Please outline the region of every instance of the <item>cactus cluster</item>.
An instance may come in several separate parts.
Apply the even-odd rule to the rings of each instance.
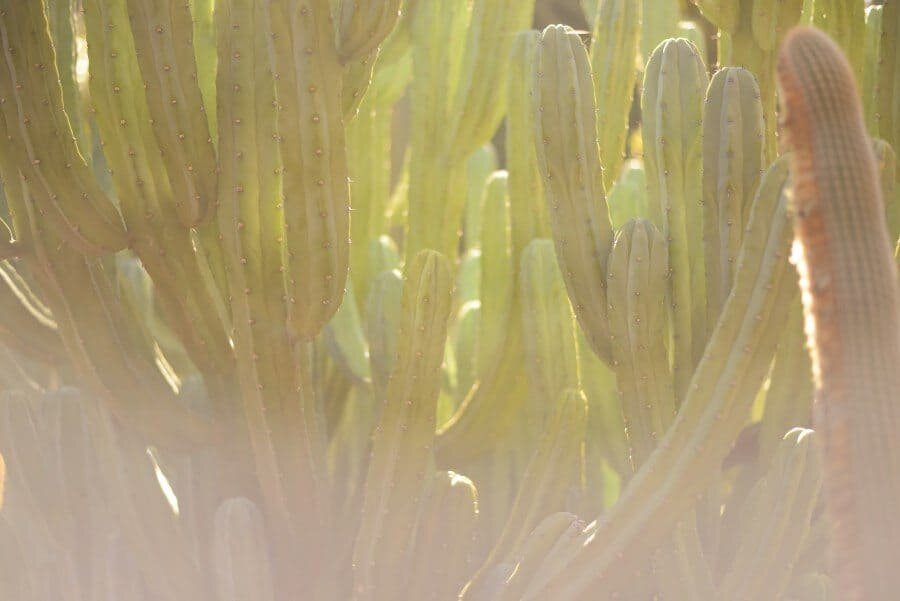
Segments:
[[[0,598],[13,600],[132,601],[315,601],[672,599],[889,599],[900,584],[890,562],[898,545],[900,313],[897,271],[900,216],[895,148],[900,141],[900,2],[866,8],[864,0],[587,0],[569,3],[590,31],[545,21],[564,3],[528,0],[0,0],[0,460]]]

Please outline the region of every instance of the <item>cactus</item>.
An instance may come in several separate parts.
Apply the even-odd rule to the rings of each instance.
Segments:
[[[887,231],[875,158],[865,130],[863,113],[851,67],[832,40],[815,29],[798,29],[786,40],[779,59],[779,83],[785,108],[785,127],[792,152],[791,169],[794,178],[798,269],[801,275],[808,336],[818,400],[814,423],[824,440],[825,498],[833,523],[833,550],[841,595],[849,599],[884,598],[896,587],[897,574],[887,566],[889,551],[900,544],[900,525],[893,514],[884,510],[900,499],[899,456],[892,448],[893,426],[898,420],[894,391],[900,383],[896,368],[900,355],[900,290]],[[841,177],[820,168],[825,163],[842,165]],[[883,299],[877,304],[866,303],[869,298]],[[852,265],[853,278],[843,265]]]
[[[896,2],[863,11],[863,2],[744,0],[644,0],[28,0],[0,0],[0,551],[0,597],[20,600],[364,600],[695,599],[885,597],[877,587],[891,587],[897,488],[890,479],[894,335],[900,203],[896,164]],[[794,219],[799,249],[836,235],[824,259],[812,252],[802,291],[788,257]],[[820,25],[843,46],[865,90],[847,84],[850,69],[816,33],[786,33],[798,21]],[[839,394],[877,406],[850,423],[829,404]],[[781,131],[776,129],[775,59],[785,38]],[[852,301],[823,316],[821,298],[838,290]],[[805,348],[804,301],[820,347],[812,357]],[[812,228],[825,215],[838,225]]]

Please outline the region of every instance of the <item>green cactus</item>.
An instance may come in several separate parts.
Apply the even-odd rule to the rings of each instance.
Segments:
[[[896,163],[896,2],[864,9],[863,2],[739,0],[500,0],[0,0],[0,536],[0,597],[18,600],[359,600],[806,599],[889,597],[894,528],[892,459],[895,301],[900,211]],[[818,24],[837,38],[864,87],[857,92],[834,46],[788,30],[799,21]],[[802,295],[788,258],[793,218],[800,248],[828,241],[829,257],[798,252],[795,263],[812,262]],[[832,410],[833,386],[875,407],[850,424]],[[820,309],[835,290],[849,298],[850,322]],[[783,88],[776,129],[775,60],[784,39]],[[824,214],[838,225],[813,229]],[[804,346],[815,328],[815,356]]]
[[[704,270],[692,265],[691,257],[702,256],[703,208],[699,201],[701,197],[701,183],[696,176],[702,164],[701,126],[702,94],[708,83],[705,67],[695,47],[686,40],[667,40],[657,47],[646,66],[642,99],[644,147],[649,206],[652,220],[669,242],[670,289],[673,320],[675,390],[679,398],[685,391],[694,366],[700,357],[706,336],[706,308]]]
[[[889,568],[889,550],[900,544],[900,522],[887,508],[900,499],[899,454],[892,448],[893,424],[900,420],[894,399],[900,380],[895,366],[900,358],[900,289],[888,234],[874,151],[866,133],[852,68],[834,41],[816,29],[796,29],[781,50],[778,73],[781,96],[785,106],[788,143],[792,150],[791,169],[795,184],[794,204],[798,270],[801,275],[808,336],[818,401],[814,422],[823,439],[826,506],[832,517],[832,547],[839,590],[848,599],[887,598],[896,587],[897,573]],[[842,175],[820,172],[819,164],[842,164]],[[870,298],[883,299],[877,305],[865,301]],[[853,265],[853,276],[841,266]]]

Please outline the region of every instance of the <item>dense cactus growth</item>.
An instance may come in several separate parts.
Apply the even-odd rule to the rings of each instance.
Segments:
[[[132,601],[676,600],[889,599],[896,588],[898,465],[900,345],[896,246],[900,225],[897,176],[898,2],[740,0],[0,0],[0,587],[0,598],[13,600]]]

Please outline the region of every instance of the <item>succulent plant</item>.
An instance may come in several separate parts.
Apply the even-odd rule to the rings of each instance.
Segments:
[[[866,9],[863,2],[724,0],[189,0],[0,0],[0,525],[0,597],[18,600],[226,601],[704,599],[887,599],[900,584],[890,562],[899,543],[895,403],[900,346],[896,245],[900,229],[897,173],[897,2]],[[549,15],[568,15],[570,23],[529,30]]]

